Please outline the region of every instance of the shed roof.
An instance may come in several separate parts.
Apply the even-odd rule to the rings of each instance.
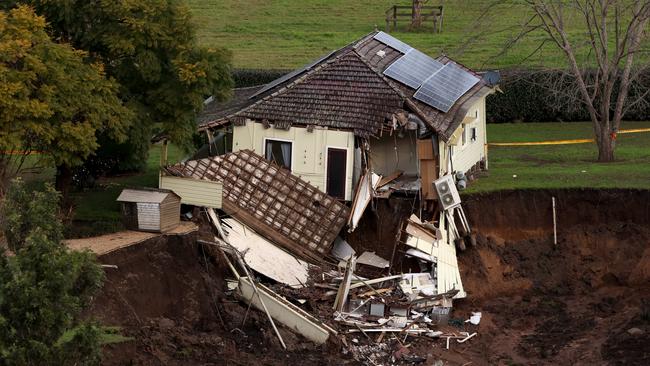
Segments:
[[[267,120],[278,128],[289,128],[292,124],[303,125],[312,125],[351,130],[357,135],[364,137],[375,135],[392,114],[407,110],[415,114],[444,141],[448,141],[472,105],[480,98],[488,93],[491,89],[481,76],[465,68],[482,80],[460,98],[446,114],[414,98],[415,89],[383,75],[383,71],[403,54],[399,51],[373,38],[377,32],[373,32],[360,39],[303,68],[267,85],[235,90],[235,99],[227,103],[210,102],[199,118],[199,131],[231,123],[239,124],[244,119]],[[443,56],[436,59],[444,64],[451,61],[448,57]]]
[[[159,189],[124,189],[118,197],[116,201],[121,202],[149,203],[160,203],[171,194],[172,195],[176,195],[175,193],[169,190]]]

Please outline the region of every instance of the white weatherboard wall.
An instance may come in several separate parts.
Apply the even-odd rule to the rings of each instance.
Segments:
[[[292,127],[288,130],[264,127],[262,123],[258,123],[247,119],[245,126],[233,126],[233,151],[248,149],[252,150],[258,154],[264,156],[265,139],[275,139],[292,142],[292,172],[321,190],[326,192],[327,148],[347,149],[346,178],[346,187],[345,200],[352,200],[352,177],[354,158],[354,133],[346,131],[332,130],[316,127],[309,133],[305,127]]]
[[[160,188],[165,189],[169,189],[181,197],[181,203],[190,205],[214,208],[221,208],[222,202],[222,183],[218,182],[171,176],[163,176],[160,177]]]
[[[471,122],[462,124],[456,132],[458,135],[458,144],[452,144],[452,156],[453,170],[466,172],[485,157],[485,144],[487,143],[485,97],[483,97],[473,106],[470,109],[465,120]],[[442,141],[440,144],[441,157],[443,161],[440,165],[441,172],[441,176],[447,173],[447,158],[448,148]],[[465,145],[462,144],[462,129],[466,128],[467,140]],[[475,127],[477,132],[475,141],[471,141],[471,129]]]

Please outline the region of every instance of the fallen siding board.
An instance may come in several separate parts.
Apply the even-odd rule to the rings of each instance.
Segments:
[[[160,188],[169,189],[181,197],[181,203],[186,204],[204,207],[217,208],[221,208],[222,202],[223,184],[220,182],[170,176],[161,176]]]
[[[296,288],[300,288],[307,283],[308,277],[309,265],[307,262],[300,260],[278,247],[238,221],[231,218],[221,220],[230,228],[226,229],[229,243],[236,248],[239,252],[243,253],[244,261],[254,270],[268,277],[280,282]]]
[[[312,341],[319,344],[325,343],[331,334],[336,334],[336,331],[332,329],[301,309],[276,295],[273,291],[260,284],[256,284],[257,289],[260,296],[272,318]],[[258,297],[254,294],[254,290],[249,278],[240,276],[238,290],[240,294],[245,301],[251,300],[252,305],[256,308],[263,311],[263,308]]]

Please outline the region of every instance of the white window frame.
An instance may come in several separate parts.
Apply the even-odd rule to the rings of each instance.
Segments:
[[[264,137],[263,140],[262,153],[264,158],[266,159],[266,152],[267,140],[283,142],[287,142],[291,144],[291,162],[290,171],[293,172],[294,170],[294,141],[292,140],[279,138],[269,137]]]

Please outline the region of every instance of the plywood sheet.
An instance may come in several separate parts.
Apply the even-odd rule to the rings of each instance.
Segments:
[[[236,248],[239,252],[243,253],[244,261],[254,270],[274,280],[295,288],[300,288],[307,283],[308,278],[309,264],[299,259],[285,251],[259,235],[249,228],[240,222],[232,218],[228,218],[221,221],[225,224],[229,243]]]

